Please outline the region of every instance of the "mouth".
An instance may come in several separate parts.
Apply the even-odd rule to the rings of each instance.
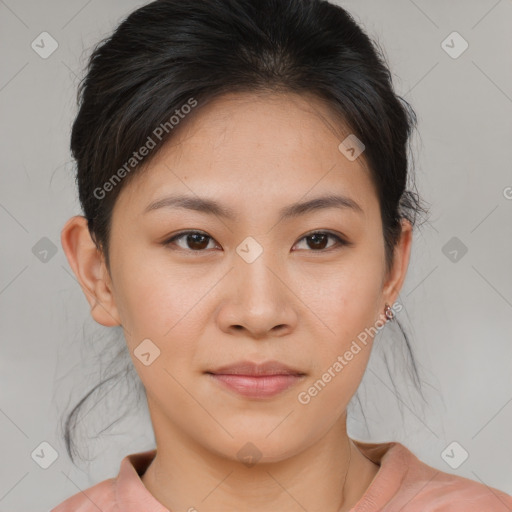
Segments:
[[[275,361],[270,361],[260,364],[255,363],[248,361],[243,361],[230,365],[221,367],[214,370],[205,372],[208,375],[225,389],[233,391],[239,395],[250,398],[270,398],[284,391],[304,379],[306,374],[299,370]]]

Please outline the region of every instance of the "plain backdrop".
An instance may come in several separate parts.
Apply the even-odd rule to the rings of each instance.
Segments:
[[[410,380],[395,389],[381,360],[386,352],[393,371],[400,385],[405,362],[394,358],[392,347],[404,346],[398,331],[384,330],[360,389],[368,430],[357,407],[349,421],[349,434],[356,439],[379,442],[391,440],[401,441],[423,461],[441,470],[465,476],[512,494],[512,30],[512,2],[506,1],[349,0],[341,2],[385,50],[397,92],[412,104],[418,116],[418,134],[414,136],[416,182],[421,195],[431,206],[430,222],[416,232],[408,275],[400,297],[405,309],[398,316],[407,329],[423,378],[429,406],[422,411]],[[0,279],[0,446],[0,511],[45,512],[73,494],[117,473],[122,456],[152,448],[154,441],[145,403],[134,400],[135,388],[122,383],[88,403],[80,430],[89,460],[74,467],[66,453],[59,424],[64,413],[100,379],[99,372],[123,342],[118,331],[100,326],[90,319],[88,305],[60,246],[60,231],[69,216],[80,214],[69,150],[70,127],[76,111],[76,89],[92,45],[105,36],[131,11],[145,3],[128,0],[54,0],[50,1],[2,0],[0,4],[0,137],[1,173],[0,194],[1,256]],[[32,48],[46,31],[59,46],[45,59]],[[455,469],[446,462],[446,447],[460,459],[467,451],[467,459]],[[57,457],[46,470],[37,454]],[[97,437],[125,411],[130,414]]]

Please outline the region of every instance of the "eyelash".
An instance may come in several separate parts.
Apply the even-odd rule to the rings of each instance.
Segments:
[[[332,238],[336,240],[338,247],[335,245],[325,249],[315,250],[308,250],[308,252],[320,253],[329,251],[336,248],[340,248],[343,246],[350,246],[353,244],[347,241],[341,237],[329,231],[313,231],[303,236],[299,241],[300,242],[303,240],[318,234],[327,235]],[[190,230],[188,231],[184,231],[172,236],[171,238],[163,242],[162,241],[162,245],[167,246],[171,245],[174,241],[186,237],[187,235],[196,234],[203,235],[211,240],[215,240],[205,233],[200,231]],[[180,247],[178,250],[181,250],[185,252],[196,253],[206,252],[208,250],[204,249],[200,250],[184,249]]]

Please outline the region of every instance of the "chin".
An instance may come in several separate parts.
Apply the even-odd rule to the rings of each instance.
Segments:
[[[270,464],[283,461],[307,448],[309,444],[306,439],[294,439],[284,428],[280,435],[272,431],[280,421],[273,423],[271,428],[262,430],[250,429],[240,429],[238,432],[228,429],[234,437],[233,439],[225,439],[221,446],[218,441],[218,437],[214,440],[215,446],[210,447],[219,455],[236,462],[240,462],[248,467],[264,463]]]

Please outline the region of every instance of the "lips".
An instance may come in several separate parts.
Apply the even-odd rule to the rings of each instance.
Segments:
[[[304,372],[284,364],[277,361],[268,361],[260,364],[249,361],[242,361],[234,364],[223,366],[205,373],[209,373],[219,375],[236,375],[257,376],[280,375],[304,375]]]
[[[297,369],[281,363],[277,361],[269,361],[259,364],[248,361],[243,361],[237,363],[221,367],[211,371],[205,372],[217,383],[221,385],[223,389],[228,389],[243,397],[260,399],[272,397],[289,388],[303,379],[306,374]]]

